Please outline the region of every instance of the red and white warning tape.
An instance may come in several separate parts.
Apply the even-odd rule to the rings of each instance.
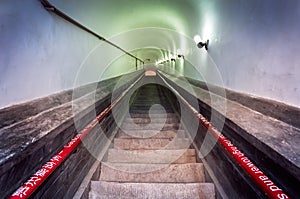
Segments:
[[[27,199],[50,175],[50,174],[54,172],[58,166],[62,164],[72,152],[92,130],[97,124],[103,120],[117,103],[127,94],[127,92],[144,76],[142,75],[133,83],[110,105],[106,108],[94,119],[78,134],[69,142],[65,145],[63,149],[54,156],[47,162],[31,177],[8,198],[11,199]]]
[[[166,85],[168,85],[171,90],[180,98],[180,100],[184,102],[197,117],[202,125],[206,127],[208,131],[213,135],[222,146],[229,154],[245,171],[268,197],[272,199],[289,199],[290,197],[286,194],[273,182],[254,164],[250,160],[247,156],[246,156],[223,135],[202,115],[183,98],[180,93],[169,84],[160,73],[159,75],[162,79]]]

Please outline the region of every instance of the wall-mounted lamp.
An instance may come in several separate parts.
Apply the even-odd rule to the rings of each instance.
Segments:
[[[178,54],[178,58],[183,58],[184,60],[184,55]]]
[[[177,54],[178,58],[183,58],[184,60],[184,56],[183,53],[181,49],[177,49]]]
[[[202,41],[200,36],[198,35],[197,34],[194,38],[195,43],[198,45],[196,46],[200,48],[205,47],[206,50],[208,50],[209,40],[208,40],[205,42]]]

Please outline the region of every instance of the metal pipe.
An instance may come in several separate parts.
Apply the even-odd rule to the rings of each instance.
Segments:
[[[125,50],[112,42],[108,40],[91,30],[86,27],[78,22],[61,11],[54,6],[46,0],[40,0],[40,1],[42,4],[47,10],[52,12],[56,14],[64,19],[69,22],[87,32],[98,38],[98,39],[103,41],[118,49],[123,52],[129,56],[138,60],[144,63],[142,60],[130,53]]]

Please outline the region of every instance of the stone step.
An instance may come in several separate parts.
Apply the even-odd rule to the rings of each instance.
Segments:
[[[156,183],[127,183],[111,182],[95,181],[91,181],[91,190],[89,196],[90,199],[171,199],[175,198],[186,199],[215,199],[215,192],[214,185],[211,183]]]
[[[134,151],[125,150],[109,149],[108,153],[107,162],[130,163],[141,163],[160,164],[177,163],[175,164],[192,163],[196,163],[196,154],[195,149],[172,150],[132,150]]]
[[[148,110],[151,106],[153,108],[166,107],[172,107],[171,104],[161,103],[156,104],[158,103],[133,103],[130,105],[135,107],[142,108],[148,108]]]
[[[155,97],[159,98],[160,97],[159,93],[161,93],[157,90],[141,89],[140,88],[138,94],[140,94],[136,96],[137,100],[139,98],[146,97],[150,97],[157,98]]]
[[[133,105],[129,108],[132,110],[138,109],[139,110],[149,110],[151,108],[153,110],[161,110],[165,109],[168,110],[172,110],[172,107],[170,106],[153,106],[149,105],[139,106]]]
[[[157,139],[161,138],[166,139],[171,139],[177,136],[177,138],[184,138],[186,137],[185,132],[184,130],[176,130],[178,131],[170,130],[164,131],[146,130],[128,130],[124,131],[120,129],[119,128],[118,134],[118,138],[128,139],[129,138],[139,138],[143,139],[148,138]]]
[[[164,101],[166,101],[166,98],[160,99],[161,98],[146,97],[142,97],[144,98],[138,97],[140,98],[136,98],[136,100],[131,104],[133,105],[137,104],[139,105],[158,104],[168,104]],[[151,99],[148,98],[153,98]]]
[[[156,114],[161,114],[163,115],[165,113],[173,113],[173,110],[164,110],[166,109],[160,110],[162,109],[157,110],[153,109],[155,110],[151,110],[151,113]],[[130,113],[144,114],[148,114],[149,112],[149,110],[132,109],[131,109],[130,108]]]
[[[177,123],[180,121],[176,118],[172,118],[173,117],[169,118],[125,118],[124,123],[128,123],[131,124],[129,123],[141,124],[158,123]]]
[[[136,102],[135,100],[131,105],[151,105],[158,104],[163,105],[167,105],[169,104],[165,102],[165,99],[161,99],[157,98],[153,99],[141,98],[137,99],[136,98]]]
[[[125,123],[123,123],[121,127],[121,129],[128,130],[159,130],[157,131],[166,130],[175,130],[181,128],[183,128],[183,126],[177,123],[173,124],[159,123],[143,124]]]
[[[151,139],[153,138],[145,139],[125,139],[115,138],[114,141],[114,146],[116,149],[131,150],[137,150],[141,149],[148,150],[153,150],[162,149],[160,150],[167,149],[186,149],[190,147],[191,143],[188,138],[184,138],[164,139]]]
[[[133,103],[130,105],[140,107],[150,106],[151,107],[153,105],[170,106],[171,108],[171,104],[167,103],[156,103],[152,101],[150,101],[147,103],[143,103],[141,102],[137,101]]]
[[[181,182],[182,183],[201,182],[205,182],[203,163],[172,164],[144,164],[122,163],[117,163],[101,162],[101,168],[100,181],[130,182],[134,182],[153,183],[158,183],[162,182],[175,183]]]
[[[131,107],[129,110],[130,113],[148,113],[150,110],[150,109],[146,108],[141,108]],[[169,108],[164,108],[162,109],[151,109],[151,111],[151,113],[162,113],[160,114],[167,113],[172,113],[174,112],[173,109]]]
[[[168,99],[166,97],[160,96],[156,93],[151,94],[149,93],[145,94],[147,95],[141,96],[141,95],[136,97],[134,103],[139,103],[150,102],[154,102],[161,103],[159,102],[164,102]]]
[[[154,118],[163,118],[161,117],[166,118],[164,117],[171,118],[177,118],[177,114],[175,113],[169,113],[163,114],[155,113],[157,114],[152,114],[150,115]],[[130,115],[126,117],[135,118],[149,118],[149,114],[147,113],[130,113]]]

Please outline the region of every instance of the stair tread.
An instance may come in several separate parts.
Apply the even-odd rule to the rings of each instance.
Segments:
[[[164,123],[158,123],[144,124],[127,123],[123,123],[120,128],[126,130],[159,130],[174,130],[179,129],[183,127],[180,123],[170,123],[172,124]]]
[[[101,167],[101,172],[99,180],[104,181],[129,182],[150,182],[154,183],[167,182],[182,182],[186,183],[193,182],[203,182],[205,181],[203,165],[202,163],[173,164],[146,164],[124,163],[118,163],[102,162]]]
[[[120,129],[118,132],[118,138],[124,138],[122,139],[129,138],[138,138],[142,139],[149,138],[157,139],[162,138],[168,139],[176,137],[179,138],[184,138],[185,136],[185,131],[183,130],[167,130],[163,131],[149,130],[126,130],[124,133],[124,131]]]
[[[150,110],[148,109],[157,110],[163,110],[163,109],[167,110],[165,109],[169,110],[173,110],[171,106],[154,106],[157,104],[146,104],[140,105],[132,104],[130,108],[130,109],[134,110],[138,110],[136,109],[141,110],[139,109],[146,110]]]
[[[154,116],[152,117],[154,118],[158,118],[165,117],[167,116],[169,118],[177,118],[177,114],[173,113],[168,113],[164,114],[158,113],[154,113],[150,115]],[[130,115],[126,117],[131,118],[149,118],[149,114],[147,113],[130,113]]]
[[[128,151],[130,150],[125,150],[109,149],[108,153],[107,162],[131,163],[175,163],[179,164],[188,163],[196,163],[196,153],[195,149],[169,150],[134,150]]]
[[[90,199],[113,199],[117,198],[124,199],[168,199],[172,198],[191,199],[189,198],[198,199],[215,199],[215,194],[214,185],[211,183],[149,183],[126,183],[112,182],[96,181],[92,181],[91,186]]]
[[[163,109],[165,110],[151,110],[152,115],[153,114],[159,114],[164,115],[168,113],[173,113],[173,110],[167,110]],[[135,109],[131,111],[130,112],[130,113],[145,114],[151,113],[149,111],[150,110],[145,110]],[[162,115],[161,117],[163,117]]]
[[[127,118],[123,121],[126,123],[144,124],[153,123],[178,123],[179,120],[176,118],[150,118],[152,119],[148,118]]]
[[[197,153],[191,146],[192,141],[188,137],[183,127],[178,114],[174,112],[173,107],[168,101],[167,93],[159,86],[154,84],[151,84],[140,87],[135,93],[128,115],[126,115],[113,142],[113,146],[108,150],[104,161],[102,161],[99,168],[100,172],[99,181],[91,181],[89,196],[90,199],[113,199],[117,198],[126,199],[164,199],[179,198],[188,199],[192,198],[211,199],[215,199],[215,188],[213,183],[205,183],[205,173],[203,164],[196,161]]]
[[[114,147],[117,148],[126,150],[145,149],[154,149],[152,150],[159,149],[185,149],[190,147],[191,143],[189,139],[185,138],[164,139],[163,138],[155,139],[150,138],[146,139],[137,139],[139,138],[129,139],[131,138],[125,139],[115,138],[114,141]]]

